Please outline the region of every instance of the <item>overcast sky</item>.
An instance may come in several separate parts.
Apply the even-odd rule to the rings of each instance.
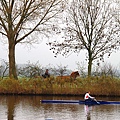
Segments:
[[[50,65],[49,64],[54,67],[55,66],[60,65],[64,66],[68,66],[67,68],[72,70],[74,70],[72,71],[77,70],[77,66],[76,62],[82,63],[81,62],[86,64],[87,67],[87,64],[85,60],[85,56],[84,52],[80,52],[78,55],[74,53],[73,53],[69,56],[66,58],[61,55],[58,55],[57,59],[52,52],[52,51],[48,50],[50,49],[49,45],[48,47],[44,41],[39,44],[35,45],[30,49],[26,47],[21,45],[17,45],[16,48],[16,63],[19,64],[27,64],[29,60],[31,64],[32,63],[37,63],[38,60],[39,62],[39,63],[42,67],[46,67]],[[120,66],[120,51],[116,52],[118,53],[114,53],[110,56],[109,60],[106,56],[105,58],[105,62],[110,63],[115,66],[115,67]],[[0,60],[5,59],[3,60],[8,61],[8,54],[7,45],[5,45],[2,43],[0,43]]]

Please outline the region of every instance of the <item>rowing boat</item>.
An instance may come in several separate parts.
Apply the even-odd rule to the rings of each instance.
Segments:
[[[40,100],[41,103],[47,103],[54,104],[52,103],[63,104],[79,104],[92,105],[99,105],[112,104],[116,104],[120,105],[120,101],[104,101],[100,100],[96,101],[87,101],[87,102],[83,100]]]

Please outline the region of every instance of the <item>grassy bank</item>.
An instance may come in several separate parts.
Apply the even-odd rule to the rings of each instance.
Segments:
[[[102,77],[81,78],[77,78],[75,81],[67,80],[56,79],[53,77],[47,78],[49,79],[37,78],[31,79],[25,78],[21,78],[18,80],[10,79],[8,78],[4,79],[0,79],[0,94],[46,94],[63,95],[80,95],[85,94],[88,90],[89,92],[90,90],[92,95],[103,96],[120,96],[120,79],[116,78],[114,78],[102,76]]]

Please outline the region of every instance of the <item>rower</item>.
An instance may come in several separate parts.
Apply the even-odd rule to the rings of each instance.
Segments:
[[[84,97],[85,101],[94,101],[95,97],[90,96],[90,91],[86,93]]]
[[[94,96],[93,98],[90,94],[90,91],[86,93],[84,97],[85,101],[85,103],[88,102],[94,102],[98,104],[101,104],[98,102],[97,101]]]

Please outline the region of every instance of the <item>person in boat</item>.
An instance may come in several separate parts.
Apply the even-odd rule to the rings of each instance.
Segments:
[[[90,94],[90,92],[87,92],[84,97],[85,101],[85,102],[90,101],[95,101],[95,97],[92,97]]]
[[[45,74],[42,75],[42,77],[47,78],[51,77],[50,76],[49,71],[48,73],[48,69],[46,69]]]

